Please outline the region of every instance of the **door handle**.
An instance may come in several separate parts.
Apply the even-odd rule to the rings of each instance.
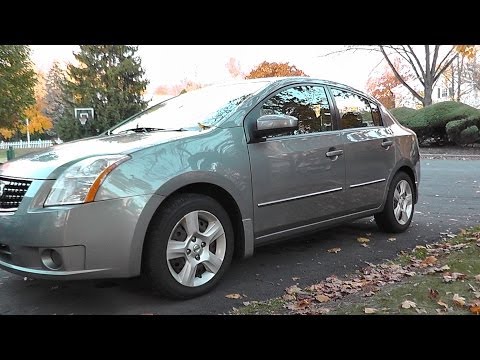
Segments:
[[[393,141],[391,140],[384,140],[381,145],[382,147],[387,149],[388,148],[393,145]]]
[[[336,157],[343,154],[343,150],[334,150],[326,152],[325,156],[330,158],[332,157]]]

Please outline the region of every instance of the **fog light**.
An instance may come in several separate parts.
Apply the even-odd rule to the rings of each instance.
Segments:
[[[60,253],[53,249],[46,249],[42,252],[41,257],[41,259],[44,266],[51,270],[57,270],[61,268],[62,264],[62,259]]]

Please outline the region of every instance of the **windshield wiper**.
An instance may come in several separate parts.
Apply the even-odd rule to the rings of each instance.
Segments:
[[[131,131],[131,132],[142,133],[142,132],[146,133],[156,131],[185,131],[187,130],[182,128],[174,129],[155,128],[149,127],[138,127],[134,128],[123,130],[117,133],[120,134],[125,133]]]

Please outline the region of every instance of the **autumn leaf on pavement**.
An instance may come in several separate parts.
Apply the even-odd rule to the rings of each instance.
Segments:
[[[226,298],[231,299],[240,299],[243,297],[240,294],[236,293],[231,293],[233,294],[229,294],[225,295]]]
[[[456,305],[460,306],[464,306],[465,304],[465,298],[458,295],[459,294],[454,294],[453,299],[453,301]]]
[[[294,295],[288,294],[286,294],[282,296],[282,299],[286,301],[291,301],[296,300],[296,297]]]
[[[367,314],[373,314],[377,312],[378,310],[374,308],[368,308],[368,307],[364,309],[364,313]]]
[[[439,293],[437,290],[433,289],[429,289],[429,296],[431,300],[432,298],[432,300],[438,297]]]
[[[387,241],[390,242],[396,241],[396,238],[392,237],[390,238],[388,238]]]
[[[404,300],[406,301],[402,302],[401,307],[404,309],[416,308],[416,303],[412,301],[408,300]]]
[[[332,248],[328,250],[326,251],[330,253],[335,253],[335,254],[341,251],[341,248],[335,247],[337,248]]]
[[[294,281],[297,281],[301,278],[299,277],[292,277],[293,282]]]
[[[330,299],[331,298],[325,295],[321,294],[316,296],[315,295],[315,299],[321,303],[324,303],[329,301]]]
[[[288,293],[286,294],[293,295],[298,293],[303,290],[302,289],[296,285],[293,285],[285,289],[286,292]]]
[[[370,239],[363,237],[358,237],[357,240],[359,243],[367,243],[371,240]]]

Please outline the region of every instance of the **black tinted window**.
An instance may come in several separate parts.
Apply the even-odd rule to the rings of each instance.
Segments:
[[[330,108],[324,87],[308,85],[309,86],[296,86],[282,91],[269,99],[263,104],[261,115],[267,115],[274,114],[278,115],[283,114],[297,117],[299,121],[299,129],[292,134],[305,134],[332,130]]]
[[[358,128],[373,126],[381,126],[381,116],[378,107],[365,98],[349,91],[332,88],[332,94],[335,100],[340,116],[340,129]]]

